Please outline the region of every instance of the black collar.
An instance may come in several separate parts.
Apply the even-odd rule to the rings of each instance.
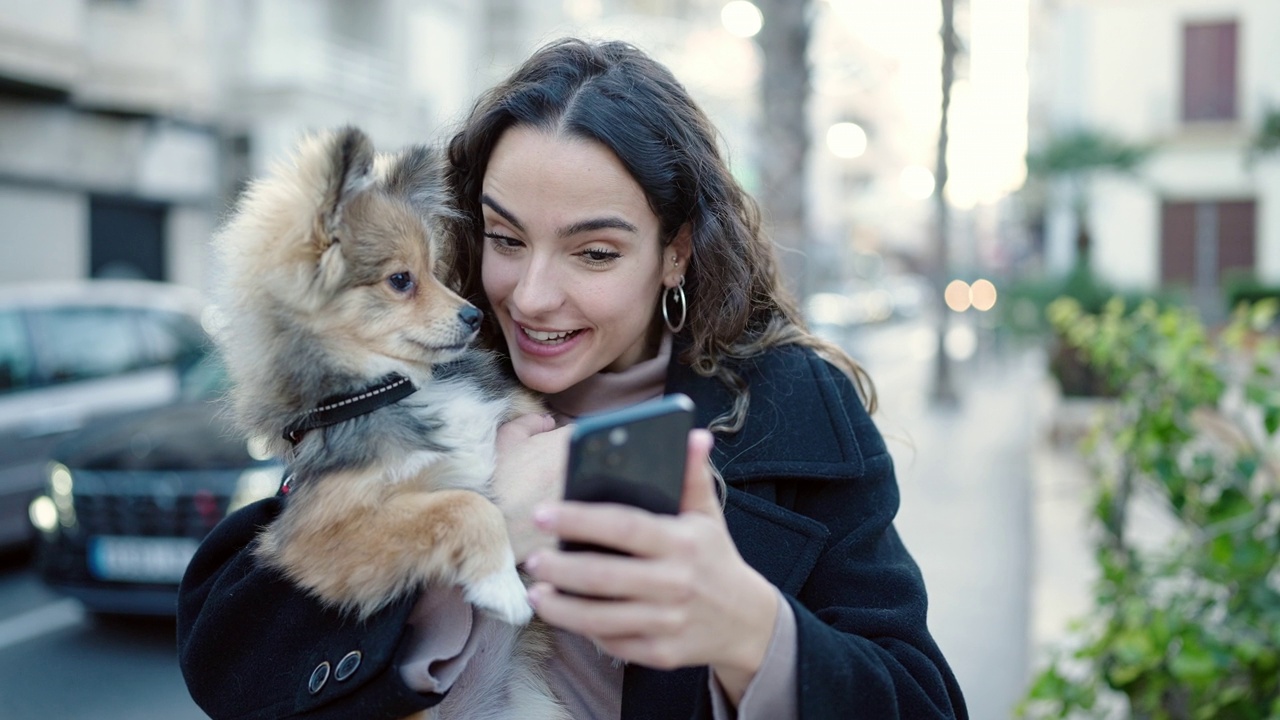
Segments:
[[[333,396],[322,401],[320,405],[304,413],[286,427],[281,435],[296,446],[308,431],[340,423],[371,412],[399,401],[418,390],[407,377],[392,373],[375,384],[349,395]]]

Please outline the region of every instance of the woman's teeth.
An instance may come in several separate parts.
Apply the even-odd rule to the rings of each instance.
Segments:
[[[540,343],[556,344],[565,340],[573,335],[578,331],[547,332],[539,331],[526,328],[521,328],[524,333],[530,338]]]

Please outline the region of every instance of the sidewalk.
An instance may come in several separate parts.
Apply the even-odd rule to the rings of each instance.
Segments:
[[[1093,491],[1091,474],[1079,447],[1084,435],[1096,422],[1102,407],[1093,401],[1063,399],[1053,381],[1045,379],[1040,388],[1041,430],[1032,448],[1032,476],[1035,482],[1032,504],[1034,523],[1035,570],[1032,578],[1031,601],[1034,608],[1029,637],[1034,668],[1042,667],[1050,651],[1064,639],[1070,622],[1085,616],[1092,606],[1092,585],[1098,575],[1093,552],[1095,539],[1091,531]]]
[[[972,718],[980,720],[1008,719],[1041,663],[1047,647],[1063,637],[1070,621],[1087,611],[1092,579],[1092,547],[1087,534],[1089,510],[1088,476],[1072,440],[1060,434],[1056,442],[1049,429],[1063,413],[1077,412],[1060,404],[1040,351],[1021,350],[977,358],[955,369],[961,403],[950,409],[933,408],[926,400],[932,362],[886,364],[869,367],[881,395],[882,409],[875,417],[895,459],[903,502],[896,526],[921,567],[930,594],[930,627],[964,689]]]

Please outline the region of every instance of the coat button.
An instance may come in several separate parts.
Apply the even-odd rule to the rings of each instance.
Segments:
[[[334,676],[335,680],[340,681],[344,681],[353,675],[359,666],[361,661],[362,655],[360,651],[351,651],[340,660],[335,669]]]
[[[315,668],[309,679],[308,688],[309,692],[314,695],[320,691],[328,680],[330,672],[330,662],[324,661]]]

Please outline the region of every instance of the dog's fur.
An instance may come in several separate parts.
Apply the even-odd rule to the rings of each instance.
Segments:
[[[267,438],[288,461],[294,481],[280,517],[260,534],[255,555],[323,602],[361,619],[428,584],[460,586],[469,603],[509,624],[511,653],[485,652],[485,661],[475,660],[432,717],[566,718],[538,672],[549,646],[545,628],[526,627],[532,615],[512,555],[503,516],[489,496],[497,425],[519,415],[544,410],[533,396],[499,370],[494,356],[468,346],[477,331],[459,313],[472,310],[467,302],[444,286],[433,273],[433,240],[450,210],[437,156],[420,146],[394,156],[375,155],[370,139],[354,127],[305,137],[291,159],[251,185],[215,241],[222,274],[218,290],[219,327],[214,333],[231,374],[234,416],[248,435]],[[410,378],[419,390],[397,403],[345,422],[307,432],[295,448],[280,435],[287,425],[328,398],[360,392],[393,372]],[[404,274],[412,274],[412,288],[403,289]]]

